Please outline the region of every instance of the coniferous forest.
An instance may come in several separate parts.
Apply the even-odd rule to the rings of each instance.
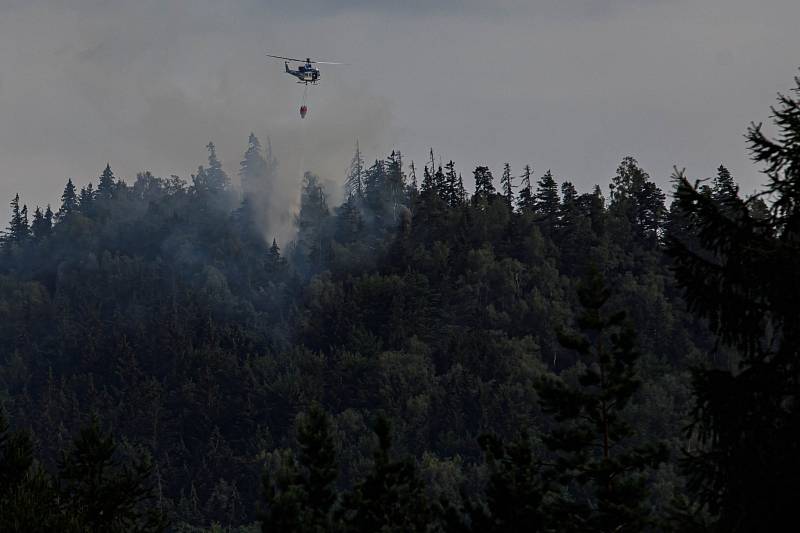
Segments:
[[[747,148],[763,172],[761,192],[745,197],[724,165],[705,180],[675,169],[670,190],[662,190],[632,156],[623,159],[611,181],[584,192],[545,169],[476,167],[468,191],[455,163],[409,163],[397,151],[370,163],[358,149],[343,180],[344,202],[332,206],[320,176],[304,174],[294,240],[280,243],[269,234],[264,213],[280,162],[251,134],[238,170],[242,188],[234,187],[210,142],[207,162],[187,181],[141,173],[130,183],[117,178],[108,165],[95,184],[66,181],[59,206],[30,209],[16,195],[0,252],[0,531],[239,531],[292,532],[779,531],[800,496],[800,351],[800,84],[794,92],[778,99],[767,131],[753,123],[746,134]]]

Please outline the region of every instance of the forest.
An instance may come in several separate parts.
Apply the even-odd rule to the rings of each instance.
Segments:
[[[633,157],[624,157],[610,182],[584,192],[547,170],[475,167],[469,192],[454,162],[409,164],[398,151],[369,163],[357,147],[342,183],[345,201],[334,207],[319,175],[304,174],[294,240],[284,243],[272,238],[265,210],[280,168],[273,152],[251,134],[238,169],[241,187],[234,186],[209,142],[207,162],[188,180],[141,173],[129,184],[105,167],[95,185],[66,182],[59,206],[29,209],[16,195],[0,250],[0,531],[463,532],[780,531],[800,495],[800,407],[800,312],[800,79],[796,88],[772,109],[773,136],[754,123],[746,132],[747,148],[763,173],[762,191],[743,197],[732,174],[722,165],[709,178],[691,178],[676,167],[670,191],[662,191]]]

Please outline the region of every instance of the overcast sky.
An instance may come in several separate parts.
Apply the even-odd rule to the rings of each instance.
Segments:
[[[598,182],[605,188],[620,159],[631,154],[666,189],[673,164],[686,168],[692,177],[709,176],[724,161],[749,193],[762,181],[748,157],[742,136],[750,120],[766,122],[777,91],[789,91],[800,63],[799,0],[405,0],[136,0],[0,0],[0,199],[7,202],[17,191],[28,205],[56,203],[67,176],[82,184],[96,178],[108,160],[118,175],[129,179],[145,168],[159,175],[189,176],[205,159],[205,143],[214,140],[227,171],[234,176],[250,131],[272,140],[285,184],[299,183],[302,169],[316,171],[326,179],[340,181],[358,138],[368,158],[382,157],[396,147],[408,161],[424,162],[430,145],[443,160],[453,159],[467,178],[476,164],[487,164],[498,176],[505,161],[517,172],[529,162],[539,175],[550,167],[559,180],[570,179],[583,191]],[[264,57],[265,53],[346,61],[350,65],[323,67],[322,84],[309,90],[309,117],[301,122],[298,111],[303,88],[283,73],[283,64]]]

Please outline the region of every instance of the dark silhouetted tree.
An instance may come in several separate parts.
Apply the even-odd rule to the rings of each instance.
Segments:
[[[796,281],[800,263],[800,81],[797,77],[793,96],[780,95],[772,116],[780,134],[774,139],[766,137],[760,124],[750,126],[747,137],[754,160],[762,164],[768,180],[765,192],[772,201],[766,213],[763,206],[753,210],[754,202],[730,197],[724,207],[677,172],[675,197],[702,249],[695,250],[675,239],[668,242],[678,281],[684,287],[691,309],[706,319],[722,343],[736,350],[740,359],[737,368],[711,368],[695,370],[693,382],[695,401],[690,435],[698,444],[687,458],[686,470],[695,504],[708,509],[716,520],[714,531],[767,531],[783,529],[794,520],[794,509],[800,495],[799,485],[800,423],[800,315],[797,311],[800,287]]]
[[[502,178],[501,176],[502,192],[509,210],[513,210],[514,206],[513,179],[511,172],[509,163],[505,163]]]
[[[95,420],[91,425],[81,430],[70,448],[62,454],[59,464],[59,484],[63,500],[70,508],[86,531],[123,531],[152,532],[163,531],[167,525],[161,511],[154,503],[154,488],[152,484],[153,466],[147,459],[136,459],[129,461],[121,460],[113,437],[99,428],[99,423]]]
[[[7,241],[19,244],[27,240],[30,236],[30,229],[27,214],[27,208],[24,204],[21,208],[20,203],[19,194],[16,194],[14,198],[10,203],[12,213],[10,221],[7,229],[7,233],[6,237]]]
[[[78,200],[75,187],[69,178],[61,197],[61,206],[58,213],[58,218],[63,219],[71,213],[77,210],[78,206]]]
[[[560,331],[559,340],[564,347],[577,352],[581,362],[577,374],[577,385],[555,376],[545,377],[538,385],[543,410],[552,416],[556,426],[542,438],[556,458],[548,477],[563,485],[566,491],[557,491],[548,504],[548,513],[562,531],[610,531],[633,532],[642,531],[648,522],[646,474],[666,459],[665,447],[649,445],[632,447],[630,439],[636,434],[624,417],[626,408],[641,385],[636,366],[640,355],[635,348],[636,336],[625,320],[625,312],[609,313],[606,307],[610,294],[599,272],[592,270],[577,290],[582,309],[577,318],[577,331]]]
[[[532,169],[530,165],[525,165],[521,180],[521,187],[518,198],[518,205],[521,212],[532,212],[535,208],[535,201],[531,181]]]
[[[345,198],[353,197],[359,202],[363,201],[364,197],[364,160],[360,150],[359,143],[357,139],[354,154],[347,172],[344,188],[345,188]],[[415,181],[413,186],[416,186]]]
[[[265,533],[271,532],[292,533],[324,533],[337,530],[333,525],[332,512],[337,496],[335,485],[338,474],[336,455],[329,418],[322,408],[316,405],[297,418],[297,439],[298,449],[296,453],[288,451],[282,455],[282,464],[277,472],[266,472],[263,481],[265,502],[259,517],[261,521],[261,530]]]
[[[390,532],[425,531],[434,526],[434,515],[432,506],[425,492],[424,486],[417,474],[415,466],[411,459],[393,460],[391,456],[390,424],[382,417],[376,424],[375,431],[379,441],[378,448],[373,456],[373,466],[364,479],[357,484],[350,493],[345,495],[339,515],[343,531],[363,533],[379,531]]]
[[[116,185],[114,175],[109,164],[108,163],[100,176],[97,191],[97,197],[104,200],[112,199]]]
[[[534,204],[537,214],[549,222],[551,226],[557,225],[557,219],[560,205],[558,191],[558,186],[549,169],[537,182],[537,188],[534,197]]]

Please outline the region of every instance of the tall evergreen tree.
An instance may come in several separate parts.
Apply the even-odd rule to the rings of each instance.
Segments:
[[[205,193],[218,194],[228,189],[230,185],[230,180],[224,171],[216,153],[216,149],[213,142],[209,142],[206,147],[208,151],[208,167],[206,168],[199,166],[197,175],[193,177],[195,188],[201,194]]]
[[[19,244],[27,240],[30,235],[30,229],[27,214],[27,206],[20,207],[20,203],[19,194],[16,194],[10,204],[12,212],[11,219],[8,226],[6,239],[11,242]]]
[[[31,231],[33,236],[37,241],[47,237],[50,233],[51,227],[48,221],[46,221],[44,214],[38,206],[34,210],[33,220],[31,224]]]
[[[265,499],[264,510],[260,513],[261,529],[264,533],[276,532],[287,533],[325,533],[335,530],[332,521],[332,510],[336,500],[335,483],[338,473],[331,425],[327,415],[319,406],[313,406],[307,413],[298,417],[297,440],[299,452],[284,454],[280,472],[266,473],[263,480]]]
[[[724,166],[720,165],[717,170],[717,176],[714,178],[713,183],[712,195],[716,200],[721,201],[728,199],[735,199],[738,195],[738,187],[733,178],[729,170]]]
[[[474,169],[475,192],[475,197],[480,198],[487,199],[496,193],[493,183],[493,177],[490,170],[485,166],[479,166]]]
[[[519,193],[518,204],[520,211],[525,212],[533,212],[535,208],[535,201],[531,181],[532,169],[530,165],[525,165],[521,180],[521,188]]]
[[[610,186],[611,192],[611,210],[629,221],[636,235],[642,242],[655,243],[666,214],[665,201],[665,194],[650,179],[649,175],[639,167],[638,163],[633,157],[625,157],[619,166]]]
[[[504,168],[503,174],[501,180],[503,195],[505,197],[507,205],[510,210],[513,210],[514,204],[513,181],[512,177],[509,163],[505,163]]]
[[[275,238],[273,238],[273,242],[269,249],[267,253],[267,269],[272,272],[279,271],[283,269],[286,263],[284,259],[281,254],[280,249]]]
[[[78,199],[75,186],[73,184],[71,179],[68,180],[61,197],[61,206],[58,213],[58,218],[63,219],[71,213],[77,210],[78,206]]]
[[[260,141],[255,134],[251,132],[248,139],[248,147],[240,164],[239,174],[243,191],[245,196],[251,196],[255,195],[259,197],[268,194],[270,186],[269,179],[269,169],[268,161],[265,159]]]
[[[537,189],[533,199],[536,212],[545,219],[549,220],[552,225],[556,225],[560,205],[558,191],[558,186],[549,169],[537,182]]]
[[[107,165],[100,176],[97,191],[97,197],[104,200],[107,200],[113,197],[115,188],[116,186],[115,179],[109,163]]]
[[[530,439],[527,435],[522,434],[515,440],[507,444],[495,436],[483,435],[478,440],[484,453],[488,470],[488,478],[485,494],[486,506],[478,505],[470,505],[470,531],[492,533],[524,533],[546,531],[547,523],[543,502],[547,490],[542,474],[541,460],[534,454]]]
[[[378,447],[373,456],[373,466],[364,479],[358,483],[350,493],[345,496],[339,517],[345,532],[362,533],[381,531],[388,532],[426,531],[434,528],[434,513],[412,459],[393,460],[391,456],[391,446],[390,425],[384,417],[376,422],[375,431],[378,438]]]
[[[154,503],[154,488],[152,484],[153,466],[147,459],[122,460],[113,437],[108,433],[102,432],[96,419],[90,426],[82,429],[70,448],[62,454],[59,464],[59,484],[62,499],[74,512],[85,531],[121,531],[157,532],[165,530],[166,522],[163,513]]]
[[[399,208],[405,201],[405,190],[406,188],[405,177],[402,166],[402,157],[400,151],[392,151],[386,162],[386,194],[392,214],[392,221],[396,223],[398,215]]]
[[[348,169],[345,181],[345,198],[352,196],[359,202],[363,201],[364,195],[364,186],[363,182],[364,176],[364,161],[360,149],[358,139],[356,145],[355,152]],[[414,186],[416,185],[415,181]],[[413,162],[412,167],[413,170]]]
[[[754,160],[762,164],[768,180],[765,192],[773,200],[765,218],[753,218],[749,203],[734,197],[724,208],[678,173],[675,197],[703,249],[695,250],[674,239],[669,242],[678,281],[685,289],[689,304],[696,313],[706,318],[721,342],[739,352],[738,368],[709,368],[695,371],[693,383],[695,398],[691,436],[700,444],[687,459],[687,472],[696,504],[707,507],[716,518],[715,531],[778,531],[794,521],[795,506],[800,496],[800,462],[796,461],[800,450],[800,400],[800,315],[797,311],[800,287],[796,282],[800,261],[800,78],[796,78],[793,96],[780,95],[772,114],[780,135],[773,139],[766,136],[759,125],[752,125],[746,135]]]
[[[463,188],[463,183],[461,182],[460,175],[456,174],[454,161],[450,160],[445,167],[445,177],[444,181],[445,185],[445,192],[447,200],[449,206],[453,208],[457,207],[463,204],[465,194]]]
[[[318,268],[322,267],[326,259],[328,243],[327,228],[326,221],[330,215],[325,194],[318,177],[310,172],[305,172],[299,214],[295,217],[298,230],[297,243],[303,258]]]
[[[633,396],[640,387],[636,364],[640,355],[635,348],[636,336],[625,320],[625,312],[610,313],[606,308],[610,293],[598,271],[593,270],[579,286],[578,294],[582,309],[577,319],[578,331],[560,331],[559,340],[564,347],[576,351],[582,364],[578,369],[577,386],[553,376],[542,379],[538,387],[543,410],[554,418],[555,426],[544,438],[545,445],[556,457],[555,466],[548,476],[565,486],[570,492],[558,491],[548,505],[548,513],[563,531],[607,531],[638,532],[646,528],[648,515],[645,474],[667,458],[664,446],[632,446],[633,429],[625,419],[624,413]]]
[[[78,208],[83,215],[91,216],[94,210],[94,203],[96,196],[93,188],[93,184],[89,182],[89,184],[81,188],[79,198]],[[107,195],[108,196],[103,197],[107,199],[111,197]],[[98,193],[97,198],[101,197]]]

